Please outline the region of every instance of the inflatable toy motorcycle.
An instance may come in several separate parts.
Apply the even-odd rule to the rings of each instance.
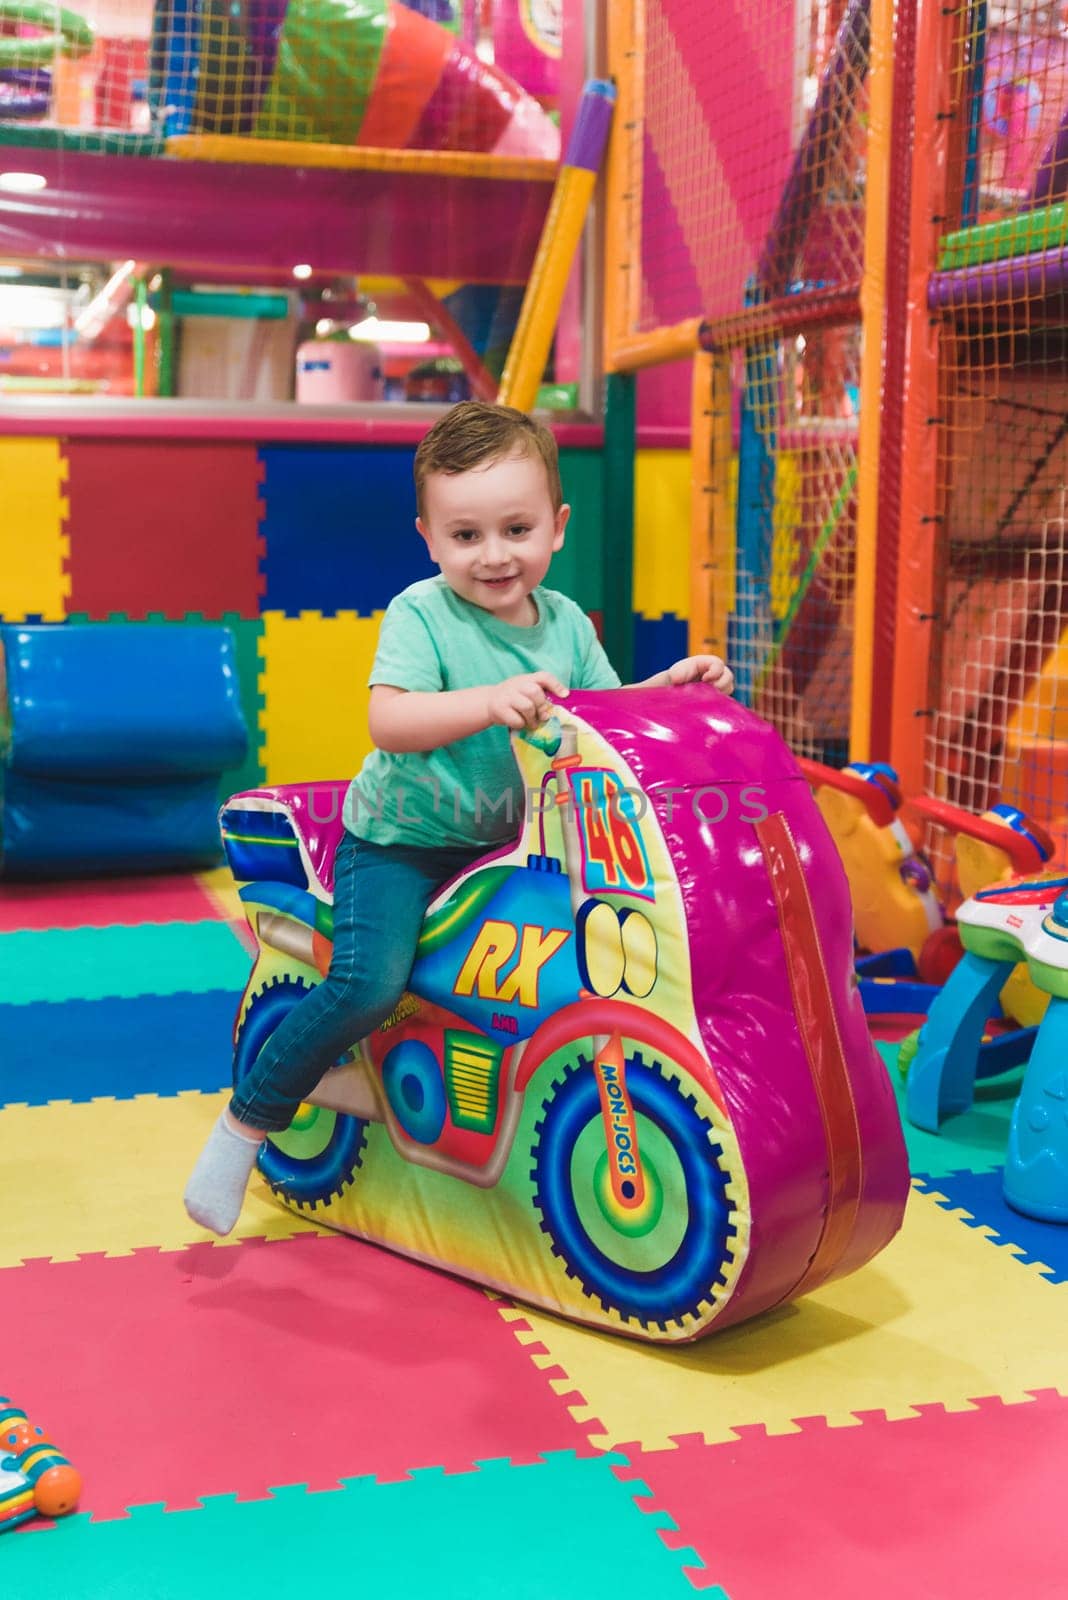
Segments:
[[[446,885],[428,909],[408,990],[393,1015],[324,1077],[289,1129],[266,1144],[260,1169],[281,1199],[325,1222],[578,1321],[652,1340],[687,1341],[762,1311],[863,1265],[899,1228],[909,1181],[898,1113],[855,991],[848,887],[832,841],[792,755],[769,725],[704,684],[667,689],[573,693],[538,733],[512,739],[528,802],[517,839]],[[240,1079],[286,1011],[329,969],[332,873],[344,783],[259,790],[234,797],[222,814],[224,844],[260,949],[235,1028],[235,1076]]]

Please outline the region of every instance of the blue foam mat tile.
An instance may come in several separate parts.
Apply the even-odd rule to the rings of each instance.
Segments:
[[[264,513],[260,524],[266,551],[261,565],[266,585],[261,609],[286,613],[354,611],[366,616],[385,609],[394,595],[419,579],[433,576],[436,571],[414,526],[415,506],[412,472],[413,446],[353,450],[348,447],[271,445],[261,447]]]
[[[1047,1270],[1042,1274],[1052,1283],[1068,1283],[1068,1225],[1045,1222],[1022,1215],[1007,1205],[1002,1190],[1003,1173],[1000,1169],[980,1173],[967,1171],[935,1175],[916,1175],[917,1184],[946,1198],[938,1202],[946,1210],[959,1209],[969,1214],[960,1220],[968,1226],[990,1228],[996,1243],[1016,1247],[1021,1263],[1040,1264]]]
[[[130,998],[0,1005],[0,1103],[40,1106],[56,1100],[85,1102],[102,1097],[128,1099],[138,1094],[172,1095],[184,1090],[214,1092],[231,1084],[232,1027],[239,997],[229,990]]]

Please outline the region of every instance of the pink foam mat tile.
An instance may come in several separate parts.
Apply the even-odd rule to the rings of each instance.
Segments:
[[[1054,1390],[1035,1390],[1030,1399],[1009,1405],[996,1398],[977,1398],[971,1411],[947,1411],[938,1405],[920,1404],[915,1418],[890,1421],[880,1412],[858,1413],[855,1427],[830,1427],[824,1418],[797,1418],[797,1433],[771,1435],[759,1424],[736,1428],[735,1442],[707,1444],[701,1435],[676,1436],[673,1449],[645,1450],[636,1444],[619,1447],[630,1465],[615,1468],[620,1479],[634,1480],[636,1503],[643,1510],[667,1512],[677,1528],[661,1537],[693,1548],[706,1565],[690,1574],[696,1588],[712,1573],[733,1600],[903,1600],[1062,1600],[1068,1592],[1068,1566],[1061,1532],[1064,1482],[1068,1481],[1068,1400]]]
[[[81,1471],[85,1486],[82,1508],[98,1519],[118,1518],[134,1503],[163,1502],[171,1509],[194,1506],[204,1495],[227,1493],[255,1500],[280,1483],[299,1480],[316,1489],[331,1488],[343,1477],[367,1474],[393,1481],[424,1465],[465,1472],[486,1457],[535,1462],[543,1452],[563,1449],[595,1455],[584,1429],[528,1360],[483,1291],[374,1247],[339,1235],[305,1235],[282,1241],[247,1240],[223,1250],[205,1242],[171,1254],[143,1248],[121,1258],[89,1254],[67,1263],[34,1262],[0,1272],[0,1303],[17,1308],[19,1358],[5,1370],[5,1389],[42,1425]]]
[[[222,910],[193,875],[171,874],[139,877],[72,880],[61,882],[0,882],[0,933],[81,927],[195,921],[224,919]]]

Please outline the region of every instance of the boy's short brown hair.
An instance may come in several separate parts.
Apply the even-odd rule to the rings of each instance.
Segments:
[[[563,500],[556,441],[550,430],[516,408],[479,401],[462,401],[454,406],[432,426],[417,448],[414,464],[414,475],[418,515],[423,516],[426,479],[433,473],[459,474],[492,460],[516,454],[538,455],[543,461],[554,512],[559,510]]]

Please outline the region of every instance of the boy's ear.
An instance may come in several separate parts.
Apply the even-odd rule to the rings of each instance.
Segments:
[[[554,552],[558,551],[563,547],[566,527],[568,523],[571,511],[570,505],[565,503],[561,505],[555,516],[554,523],[554,536],[552,548]]]
[[[436,562],[433,553],[430,535],[421,518],[417,517],[415,521],[416,528],[427,547],[431,560]]]

